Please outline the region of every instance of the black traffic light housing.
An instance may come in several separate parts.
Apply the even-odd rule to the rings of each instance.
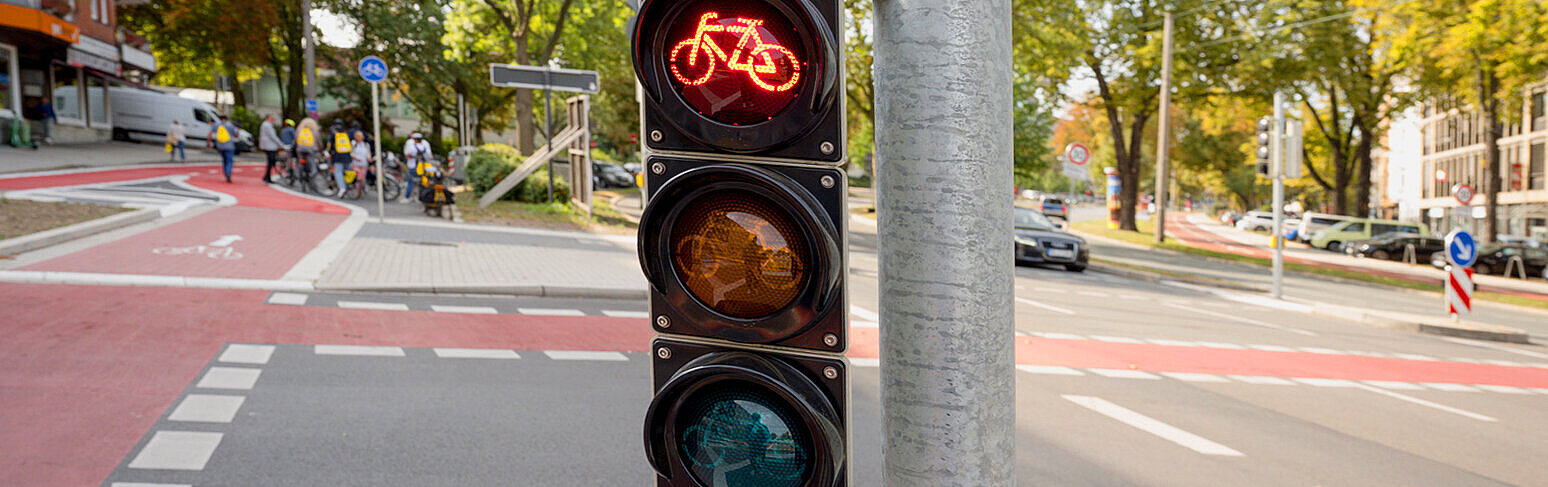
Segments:
[[[1272,118],[1267,116],[1260,118],[1257,122],[1257,144],[1255,153],[1256,157],[1257,175],[1270,176],[1271,170],[1272,145],[1273,141],[1272,127],[1273,123]]]
[[[646,0],[641,6],[631,33],[634,65],[644,91],[644,122],[647,148],[656,152],[712,153],[837,163],[844,158],[843,60],[838,43],[842,13],[837,0]],[[684,41],[673,36],[673,25],[713,7],[733,10],[748,5],[765,5],[784,17],[794,27],[793,38],[803,41],[798,49],[791,50],[801,61],[803,80],[792,87],[793,99],[777,113],[769,113],[769,119],[748,123],[719,121],[705,115],[683,96],[688,88],[674,85],[670,55],[675,45]]]

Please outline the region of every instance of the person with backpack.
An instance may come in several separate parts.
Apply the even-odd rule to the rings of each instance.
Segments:
[[[180,156],[183,161],[186,161],[186,154],[185,150],[186,136],[185,130],[182,124],[178,120],[174,119],[168,129],[166,140],[169,150],[167,150],[170,161]]]
[[[343,196],[345,184],[343,170],[351,164],[353,145],[352,138],[341,120],[335,120],[330,130],[330,134],[325,141],[328,145],[328,149],[332,152],[331,161],[332,169],[338,189],[336,196]]]
[[[403,151],[405,166],[405,192],[400,202],[409,202],[418,195],[414,194],[421,173],[420,164],[429,163],[433,157],[433,151],[421,132],[414,132],[411,136],[410,140],[405,143]]]
[[[213,126],[208,138],[207,148],[211,146],[221,154],[223,171],[226,181],[230,183],[233,170],[236,137],[239,132],[235,126],[231,124],[227,115],[222,114],[218,123]]]
[[[316,171],[316,154],[321,146],[319,142],[321,134],[320,128],[313,117],[305,117],[297,126],[294,146],[297,156],[301,160],[306,176]]]

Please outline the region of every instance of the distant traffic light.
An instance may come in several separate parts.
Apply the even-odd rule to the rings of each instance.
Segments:
[[[645,93],[644,128],[651,155],[644,165],[648,200],[639,228],[639,258],[650,287],[650,325],[661,335],[652,342],[654,396],[645,419],[646,457],[658,475],[658,486],[758,485],[763,486],[830,486],[848,484],[848,366],[842,354],[848,346],[845,237],[847,177],[835,166],[844,159],[840,9],[837,0],[646,0],[632,29],[634,66]]]
[[[1257,145],[1256,154],[1257,174],[1263,176],[1267,177],[1271,176],[1271,162],[1273,138],[1272,129],[1273,122],[1272,117],[1265,116],[1259,119],[1257,123]]]

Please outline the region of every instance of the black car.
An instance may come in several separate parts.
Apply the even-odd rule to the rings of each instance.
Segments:
[[[1383,235],[1374,239],[1347,245],[1351,254],[1360,257],[1366,257],[1384,260],[1403,260],[1407,251],[1408,246],[1412,245],[1414,249],[1413,255],[1416,260],[1439,251],[1446,250],[1443,239],[1406,233],[1395,233]]]
[[[635,178],[621,166],[610,162],[602,161],[593,161],[593,180],[595,189],[609,188],[611,187],[626,188],[635,186]]]
[[[1473,266],[1476,274],[1504,274],[1508,263],[1514,257],[1520,257],[1525,270],[1525,274],[1529,279],[1539,277],[1548,278],[1548,249],[1536,248],[1521,244],[1511,244],[1493,243],[1481,245],[1477,260]],[[1431,254],[1431,265],[1437,268],[1444,269],[1447,265],[1446,250]],[[1518,271],[1512,270],[1511,276],[1519,276]]]
[[[1017,264],[1040,264],[1063,265],[1068,271],[1081,272],[1088,266],[1089,254],[1086,242],[1081,238],[1061,230],[1044,215],[1032,209],[1016,207],[1014,211],[1015,257]]]

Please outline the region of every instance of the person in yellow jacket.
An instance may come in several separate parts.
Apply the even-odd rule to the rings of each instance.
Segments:
[[[316,120],[311,117],[305,117],[296,127],[296,139],[294,144],[297,154],[305,168],[307,174],[315,173],[317,166],[316,156],[320,148],[323,134]]]
[[[342,121],[336,119],[324,141],[332,155],[330,162],[338,190],[335,196],[342,197],[345,191],[344,171],[351,163],[354,146],[350,133],[345,127]]]

